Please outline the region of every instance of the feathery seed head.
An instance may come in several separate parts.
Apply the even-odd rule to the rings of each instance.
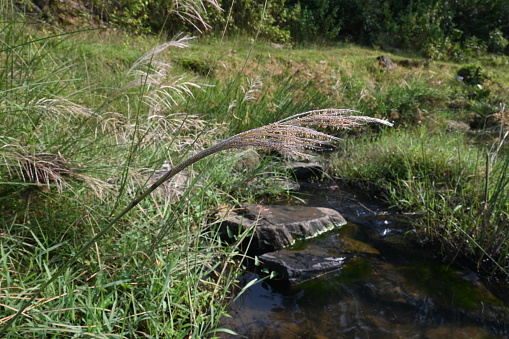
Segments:
[[[20,179],[24,182],[34,183],[40,185],[45,185],[49,188],[51,185],[55,185],[60,193],[68,184],[67,179],[74,174],[68,161],[60,154],[42,153],[36,153],[32,154],[27,152],[27,149],[20,146],[8,145],[0,155],[6,165],[8,173],[12,177],[16,177]]]
[[[201,151],[171,169],[153,185],[149,192],[187,167],[208,156],[224,150],[237,149],[252,147],[279,151],[288,156],[309,158],[312,156],[304,152],[307,150],[318,150],[331,147],[333,142],[341,140],[331,135],[317,131],[309,126],[331,127],[344,129],[362,125],[372,122],[393,126],[386,120],[361,116],[347,115],[353,112],[358,113],[357,111],[341,109],[324,109],[311,111],[295,115],[271,124],[243,132],[217,143],[212,146]]]
[[[252,147],[279,151],[288,155],[293,156],[309,158],[311,156],[303,152],[306,150],[319,150],[331,147],[333,142],[340,141],[341,139],[325,133],[315,130],[310,126],[329,127],[343,129],[347,129],[373,122],[391,126],[393,125],[386,120],[357,115],[347,115],[353,112],[360,113],[356,111],[345,109],[325,109],[311,111],[295,115],[285,119],[257,128],[238,134],[217,144],[218,148],[223,149],[230,149]]]

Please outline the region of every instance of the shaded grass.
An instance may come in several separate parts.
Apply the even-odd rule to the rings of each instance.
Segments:
[[[77,264],[69,269],[45,289],[34,306],[27,309],[21,326],[14,327],[9,333],[14,336],[26,336],[31,332],[59,336],[74,332],[80,335],[95,334],[101,336],[145,335],[149,333],[158,336],[189,337],[202,337],[215,328],[211,326],[224,311],[224,300],[233,281],[223,272],[225,265],[239,265],[231,260],[236,253],[233,248],[228,250],[214,235],[199,228],[189,228],[190,222],[171,224],[172,238],[161,242],[147,264],[146,251],[154,230],[154,220],[148,220],[143,223],[140,219],[135,226],[125,230],[109,249],[106,243],[101,244],[96,253],[82,257]],[[34,292],[33,287],[50,277],[52,269],[60,260],[54,260],[62,244],[54,244],[52,240],[35,238],[37,245],[32,245],[22,256],[31,258],[29,265],[22,270],[7,269],[2,276],[3,283],[2,304],[16,309]],[[23,266],[24,260],[17,261],[15,253],[4,253],[3,260],[4,267]],[[19,238],[20,230],[13,227],[5,237]],[[4,248],[14,247],[12,242],[6,240]],[[168,220],[175,219],[175,215],[167,215]],[[27,278],[22,272],[33,272]],[[26,237],[33,241],[35,233]],[[146,212],[145,218],[152,213]]]

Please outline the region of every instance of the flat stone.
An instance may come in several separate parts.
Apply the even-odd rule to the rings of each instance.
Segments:
[[[311,279],[316,278],[324,274],[340,269],[343,265],[345,261],[345,257],[340,257],[328,254],[324,251],[293,251],[284,249],[276,252],[266,253],[259,257],[264,267],[271,271],[275,271],[278,275],[276,279],[281,280],[291,285],[295,285]]]
[[[236,235],[240,231],[244,231],[250,229],[254,229],[254,234],[250,246],[250,253],[255,254],[262,254],[284,248],[295,243],[296,240],[313,238],[320,234],[346,224],[346,220],[342,217],[340,213],[330,208],[303,206],[288,206],[245,204],[239,208],[218,216],[223,220],[221,226],[223,234],[227,234],[227,228]]]

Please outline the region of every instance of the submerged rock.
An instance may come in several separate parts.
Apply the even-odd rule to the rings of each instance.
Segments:
[[[336,241],[340,246],[342,252],[349,253],[361,253],[378,255],[381,253],[377,249],[365,243],[352,238],[340,235],[336,237]]]
[[[300,244],[291,248],[263,254],[259,258],[262,263],[262,266],[272,272],[277,273],[277,281],[293,286],[341,269],[348,269],[350,266],[362,266],[359,262],[358,258],[364,258],[368,256],[377,256],[380,254],[378,250],[365,243],[351,238],[338,235],[335,237],[326,236],[322,237],[318,240],[306,241],[307,244]],[[350,267],[349,274],[352,280],[352,269]],[[357,267],[357,274],[362,274]]]
[[[285,282],[291,285],[295,285],[311,279],[316,278],[326,273],[340,269],[345,261],[345,257],[340,257],[321,251],[302,251],[280,250],[281,251],[263,254],[259,258],[262,262],[264,267],[278,274],[277,279]]]
[[[230,211],[225,214],[220,216],[223,220],[221,226],[223,234],[227,234],[227,228],[236,235],[239,231],[254,230],[254,234],[248,251],[253,254],[260,254],[274,251],[292,245],[297,239],[306,239],[311,238],[337,227],[345,225],[346,221],[339,212],[329,208],[320,207],[298,206],[287,206],[244,204],[240,208]]]
[[[415,319],[422,317],[429,319],[433,318],[433,314],[455,314],[466,322],[470,321],[489,327],[496,331],[507,333],[509,321],[509,309],[486,288],[473,272],[461,271],[442,265],[416,265],[399,268],[387,263],[377,260],[371,260],[371,275],[361,283],[362,292],[373,300],[395,305],[400,308],[414,309]]]

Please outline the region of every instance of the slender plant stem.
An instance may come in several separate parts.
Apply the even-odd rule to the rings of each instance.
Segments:
[[[57,270],[51,277],[51,278],[41,285],[32,296],[5,325],[0,331],[0,338],[4,337],[7,333],[7,331],[22,314],[40,295],[44,289],[45,289],[60,276],[65,272],[67,268],[71,265],[92,246],[115,224],[157,188],[165,182],[180,172],[184,169],[207,156],[222,150],[221,145],[227,140],[225,140],[200,152],[174,167],[167,172],[147,189],[138,196],[125,208],[92,238],[70,259]]]
[[[315,125],[338,128],[348,128],[352,126],[358,126],[368,122],[374,122],[392,126],[390,122],[381,119],[359,116],[349,116],[344,114],[356,111],[351,110],[331,109],[324,109],[298,114],[280,121],[240,133],[217,143],[212,146],[201,151],[172,168],[136,198],[92,238],[69,260],[64,264],[51,276],[49,280],[42,284],[31,297],[6,324],[0,331],[0,338],[6,335],[7,331],[23,313],[40,295],[48,286],[64,273],[67,268],[71,265],[95,243],[115,224],[157,188],[162,184],[189,166],[208,156],[224,150],[251,147],[256,147],[279,150],[287,152],[291,155],[304,156],[303,149],[320,149],[316,145],[326,145],[330,142],[341,140],[336,137],[317,131],[306,126]]]

